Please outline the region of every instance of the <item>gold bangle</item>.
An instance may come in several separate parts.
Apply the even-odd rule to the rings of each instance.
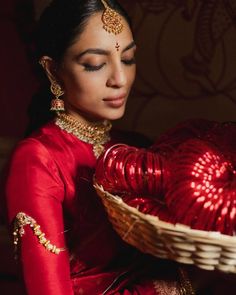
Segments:
[[[191,283],[191,282],[185,269],[181,267],[180,266],[178,270],[179,274],[180,284],[179,291],[180,295],[194,295],[196,294]]]

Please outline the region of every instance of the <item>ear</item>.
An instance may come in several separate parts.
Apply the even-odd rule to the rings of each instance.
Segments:
[[[57,65],[56,63],[51,57],[47,56],[42,56],[40,60],[40,63],[44,69],[47,76],[51,83],[54,81],[58,81],[57,70]]]

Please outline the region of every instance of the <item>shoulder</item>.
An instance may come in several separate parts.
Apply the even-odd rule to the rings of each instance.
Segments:
[[[55,142],[55,141],[52,136],[56,133],[54,132],[53,131],[53,125],[55,124],[48,124],[43,127],[26,138],[19,141],[15,147],[12,153],[11,160],[11,162],[17,160],[23,162],[24,162],[26,165],[28,161],[32,162],[33,160],[42,162],[46,164],[48,162],[53,162],[53,158],[54,158],[50,150],[50,142]]]
[[[49,181],[52,182],[52,180],[59,184],[61,183],[61,178],[60,169],[55,158],[48,148],[38,139],[33,137],[29,137],[19,142],[12,153],[12,154],[6,167],[6,174],[8,179],[16,179],[23,182],[27,181],[27,183],[31,182],[31,181],[36,183],[45,181],[45,183]]]
[[[9,160],[8,166],[9,172],[11,171],[19,174],[24,173],[24,174],[33,173],[37,170],[38,171],[47,171],[48,174],[50,171],[54,171],[54,173],[58,170],[53,158],[46,147],[38,140],[34,138],[28,138],[23,140],[18,143],[13,151],[11,156]]]

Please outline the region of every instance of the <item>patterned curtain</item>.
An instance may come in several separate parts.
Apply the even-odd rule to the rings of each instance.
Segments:
[[[138,47],[137,56],[137,77],[133,93],[130,98],[126,115],[119,124],[133,130],[140,131],[153,138],[163,131],[180,121],[191,118],[203,118],[221,121],[236,121],[236,4],[236,0],[140,0],[130,1],[120,0],[132,17],[136,42]]]

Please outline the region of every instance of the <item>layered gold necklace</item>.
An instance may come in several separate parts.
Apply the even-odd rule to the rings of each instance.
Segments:
[[[67,132],[72,134],[82,141],[91,144],[93,147],[93,151],[96,158],[98,158],[104,149],[104,144],[110,140],[109,132],[112,126],[110,122],[106,121],[97,123],[85,123],[80,121],[76,119],[70,115],[65,113],[59,113],[55,121],[56,125]]]

